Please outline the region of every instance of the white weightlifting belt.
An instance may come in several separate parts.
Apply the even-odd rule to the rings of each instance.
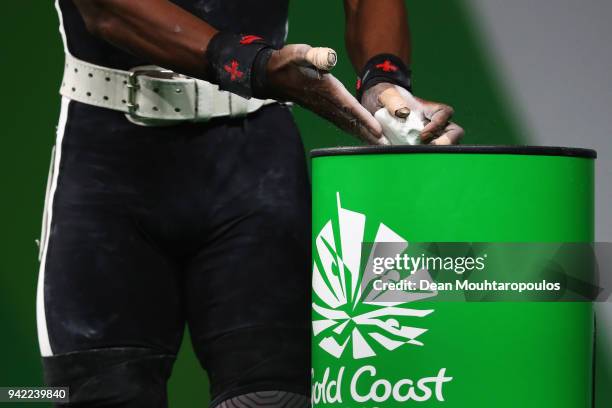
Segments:
[[[70,55],[66,55],[64,74],[60,94],[72,100],[99,107],[106,108],[126,113],[129,119],[136,123],[146,125],[156,125],[181,121],[205,122],[213,118],[226,116],[235,117],[242,117],[276,101],[272,100],[247,99],[228,92],[219,90],[218,86],[209,82],[185,76],[154,66],[139,67],[126,71],[103,67],[80,60]]]

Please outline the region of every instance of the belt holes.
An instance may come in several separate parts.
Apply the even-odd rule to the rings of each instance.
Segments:
[[[74,68],[74,72],[77,73],[78,73],[78,69],[76,68]]]
[[[153,92],[157,94],[158,92],[159,94],[159,88],[155,88],[154,87]]]
[[[71,88],[72,92],[75,92],[77,90],[75,89],[77,88],[73,87]]]
[[[176,108],[174,109],[176,113],[182,112],[181,111],[181,109],[180,108]]]
[[[108,82],[110,82],[111,78],[110,80],[110,77],[106,77],[105,80]]]
[[[91,78],[93,77],[93,74],[92,73],[88,73],[88,77]]]
[[[103,98],[106,102],[107,101],[109,100],[108,96],[103,96]]]
[[[123,104],[127,103],[126,102],[125,98],[124,100],[123,98],[121,102],[123,103],[121,104]]]
[[[86,94],[89,98],[91,96],[91,92],[87,92]]]
[[[127,81],[125,79],[123,82],[124,85],[127,85]]]
[[[159,110],[158,107],[154,106],[152,109],[154,110],[152,111],[158,111]]]

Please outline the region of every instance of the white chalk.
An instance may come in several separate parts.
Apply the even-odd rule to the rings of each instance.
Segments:
[[[374,117],[378,120],[382,127],[384,135],[392,145],[416,145],[421,144],[420,134],[425,125],[423,116],[421,112],[415,110],[411,111],[408,117],[404,119],[396,117],[391,115],[386,108],[382,108],[375,112]]]

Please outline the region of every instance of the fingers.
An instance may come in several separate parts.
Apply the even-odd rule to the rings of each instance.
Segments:
[[[305,55],[305,60],[316,67],[316,68],[321,70],[328,71],[332,69],[336,65],[337,59],[337,54],[333,49],[324,47],[315,47],[308,50]]]
[[[458,144],[464,135],[464,130],[458,125],[456,123],[450,122],[443,131],[443,133],[437,138],[432,141],[431,144],[436,145],[453,145]]]
[[[326,75],[327,86],[321,92],[319,99],[321,106],[327,113],[321,112],[330,119],[339,127],[356,135],[369,144],[383,144],[382,135],[382,128],[380,124],[346,89],[341,82],[331,75]]]
[[[270,63],[269,69],[273,74],[269,76],[274,84],[277,93],[289,100],[293,101],[327,119],[340,128],[354,135],[371,144],[382,144],[382,127],[378,122],[346,89],[334,76],[326,72],[335,65],[337,58],[336,53],[328,48],[314,48],[304,44],[292,44],[283,47]]]
[[[406,118],[410,114],[410,110],[408,107],[405,99],[398,91],[394,85],[381,92],[378,98],[380,103],[386,108],[391,115],[401,118]]]
[[[421,133],[421,139],[424,143],[433,138],[436,134],[440,134],[446,127],[449,120],[452,116],[454,112],[450,106],[444,105],[438,105],[438,106],[431,115],[426,115],[430,121],[423,129]]]

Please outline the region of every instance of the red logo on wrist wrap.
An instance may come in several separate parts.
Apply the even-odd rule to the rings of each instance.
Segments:
[[[231,81],[234,81],[243,77],[244,73],[238,70],[239,64],[236,60],[232,60],[234,61],[231,61],[230,65],[225,65],[224,67],[225,71],[229,73]]]
[[[240,44],[246,45],[244,44],[250,44],[258,40],[263,40],[263,38],[259,36],[253,35],[244,35],[240,41]]]
[[[358,90],[361,88],[362,84],[361,79],[359,78],[357,78],[356,87],[357,91]]]
[[[386,72],[394,72],[398,70],[398,67],[392,64],[389,60],[385,60],[383,63],[375,65],[375,67],[382,70]]]

